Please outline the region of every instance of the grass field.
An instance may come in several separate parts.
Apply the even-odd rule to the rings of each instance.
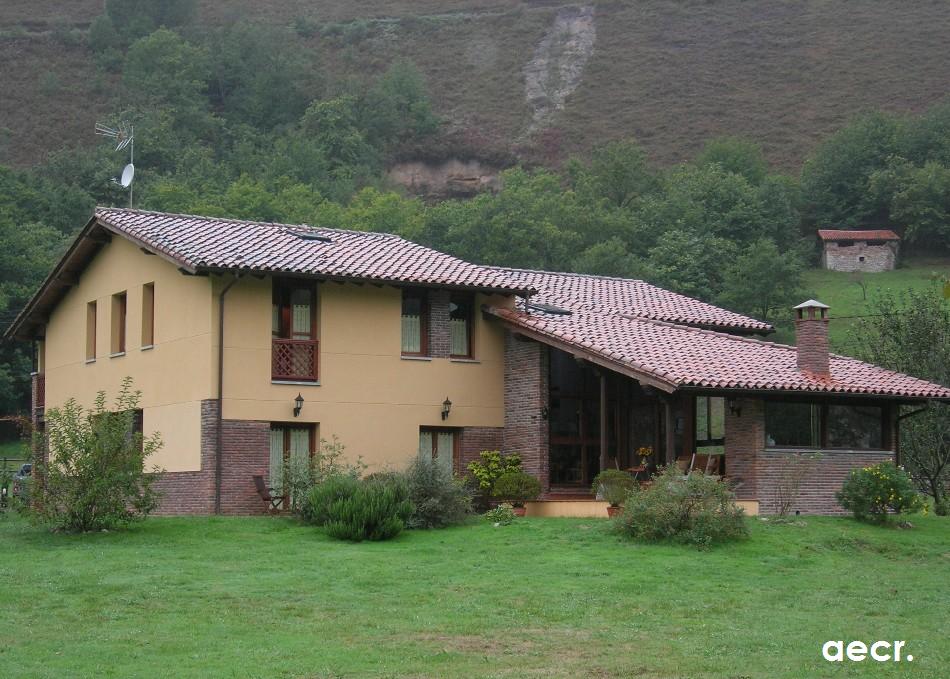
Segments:
[[[825,676],[940,677],[950,662],[950,647],[945,638],[950,568],[950,520],[921,516],[912,531],[864,526],[847,519],[811,518],[784,526],[755,520],[750,541],[704,552],[677,546],[645,546],[626,543],[609,533],[607,520],[527,519],[499,529],[482,522],[443,531],[405,533],[392,542],[353,544],[330,541],[322,532],[289,519],[153,518],[129,531],[75,536],[48,534],[11,515],[0,519],[1,580],[14,592],[0,629],[0,675],[7,677],[346,677],[365,676],[502,677],[793,678]],[[914,662],[829,665],[821,659],[820,646],[829,639],[905,640]]]
[[[847,353],[850,331],[860,316],[871,313],[870,304],[877,295],[884,291],[896,293],[908,289],[922,290],[934,284],[934,278],[943,279],[950,277],[950,260],[933,260],[917,259],[904,262],[901,268],[892,271],[862,275],[860,279],[867,284],[866,298],[854,274],[817,269],[807,271],[805,278],[805,287],[807,292],[831,307],[830,314],[832,320],[828,328],[833,349]],[[779,341],[789,341],[791,336],[790,330],[785,330],[783,338]]]

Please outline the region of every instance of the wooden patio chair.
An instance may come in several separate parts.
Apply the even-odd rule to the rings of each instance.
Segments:
[[[253,478],[257,492],[265,505],[265,511],[274,514],[280,512],[282,507],[286,499],[284,495],[278,495],[274,493],[274,488],[266,486],[262,475],[254,475]]]

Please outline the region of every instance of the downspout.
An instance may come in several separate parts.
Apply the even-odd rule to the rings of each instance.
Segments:
[[[217,380],[217,405],[216,424],[215,479],[214,510],[216,515],[221,513],[221,493],[223,466],[223,381],[224,359],[224,303],[226,294],[239,279],[241,274],[237,274],[220,292],[218,300],[218,324],[219,328],[218,351]]]

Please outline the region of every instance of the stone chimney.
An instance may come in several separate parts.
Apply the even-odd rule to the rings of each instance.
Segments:
[[[797,353],[797,363],[799,370],[810,373],[814,376],[826,378],[830,376],[829,361],[828,319],[827,312],[830,307],[816,300],[809,300],[793,308],[796,314],[795,322]]]

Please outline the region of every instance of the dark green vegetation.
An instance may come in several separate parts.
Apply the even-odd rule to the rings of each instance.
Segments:
[[[533,109],[526,100],[523,71],[560,9],[573,3],[503,0],[329,0],[320,3],[297,0],[233,0],[227,3],[199,0],[194,17],[195,32],[206,32],[241,19],[300,31],[299,50],[314,54],[339,81],[381,73],[394,58],[407,57],[415,61],[438,96],[437,110],[461,139],[471,140],[475,151],[524,151],[541,158],[585,151],[602,140],[634,136],[642,140],[655,160],[666,164],[691,158],[710,137],[740,133],[763,144],[772,165],[792,169],[819,142],[857,112],[873,108],[920,111],[938,100],[950,78],[950,62],[944,44],[950,20],[942,2],[829,3],[818,0],[745,1],[641,0],[637,2],[594,2],[596,38],[578,87],[536,136],[526,136]],[[9,0],[0,6],[0,92],[0,125],[11,130],[1,162],[29,166],[63,145],[92,145],[91,128],[96,118],[123,106],[112,76],[100,76],[95,55],[81,44],[103,7],[103,0]]]
[[[485,522],[437,531],[408,531],[389,542],[352,544],[333,540],[314,528],[283,519],[151,519],[130,531],[69,536],[41,533],[14,515],[0,520],[0,542],[11,557],[0,562],[0,578],[15,588],[18,604],[8,607],[0,638],[0,663],[4,677],[155,677],[172,671],[176,677],[345,676],[542,677],[612,676],[784,679],[830,675],[820,648],[829,639],[905,639],[913,663],[842,663],[834,676],[941,677],[950,659],[945,637],[947,555],[950,551],[950,523],[937,517],[914,518],[915,530],[886,529],[845,519],[809,518],[782,525],[753,520],[751,540],[702,552],[687,547],[635,545],[611,535],[607,520],[526,519],[498,529]]]

